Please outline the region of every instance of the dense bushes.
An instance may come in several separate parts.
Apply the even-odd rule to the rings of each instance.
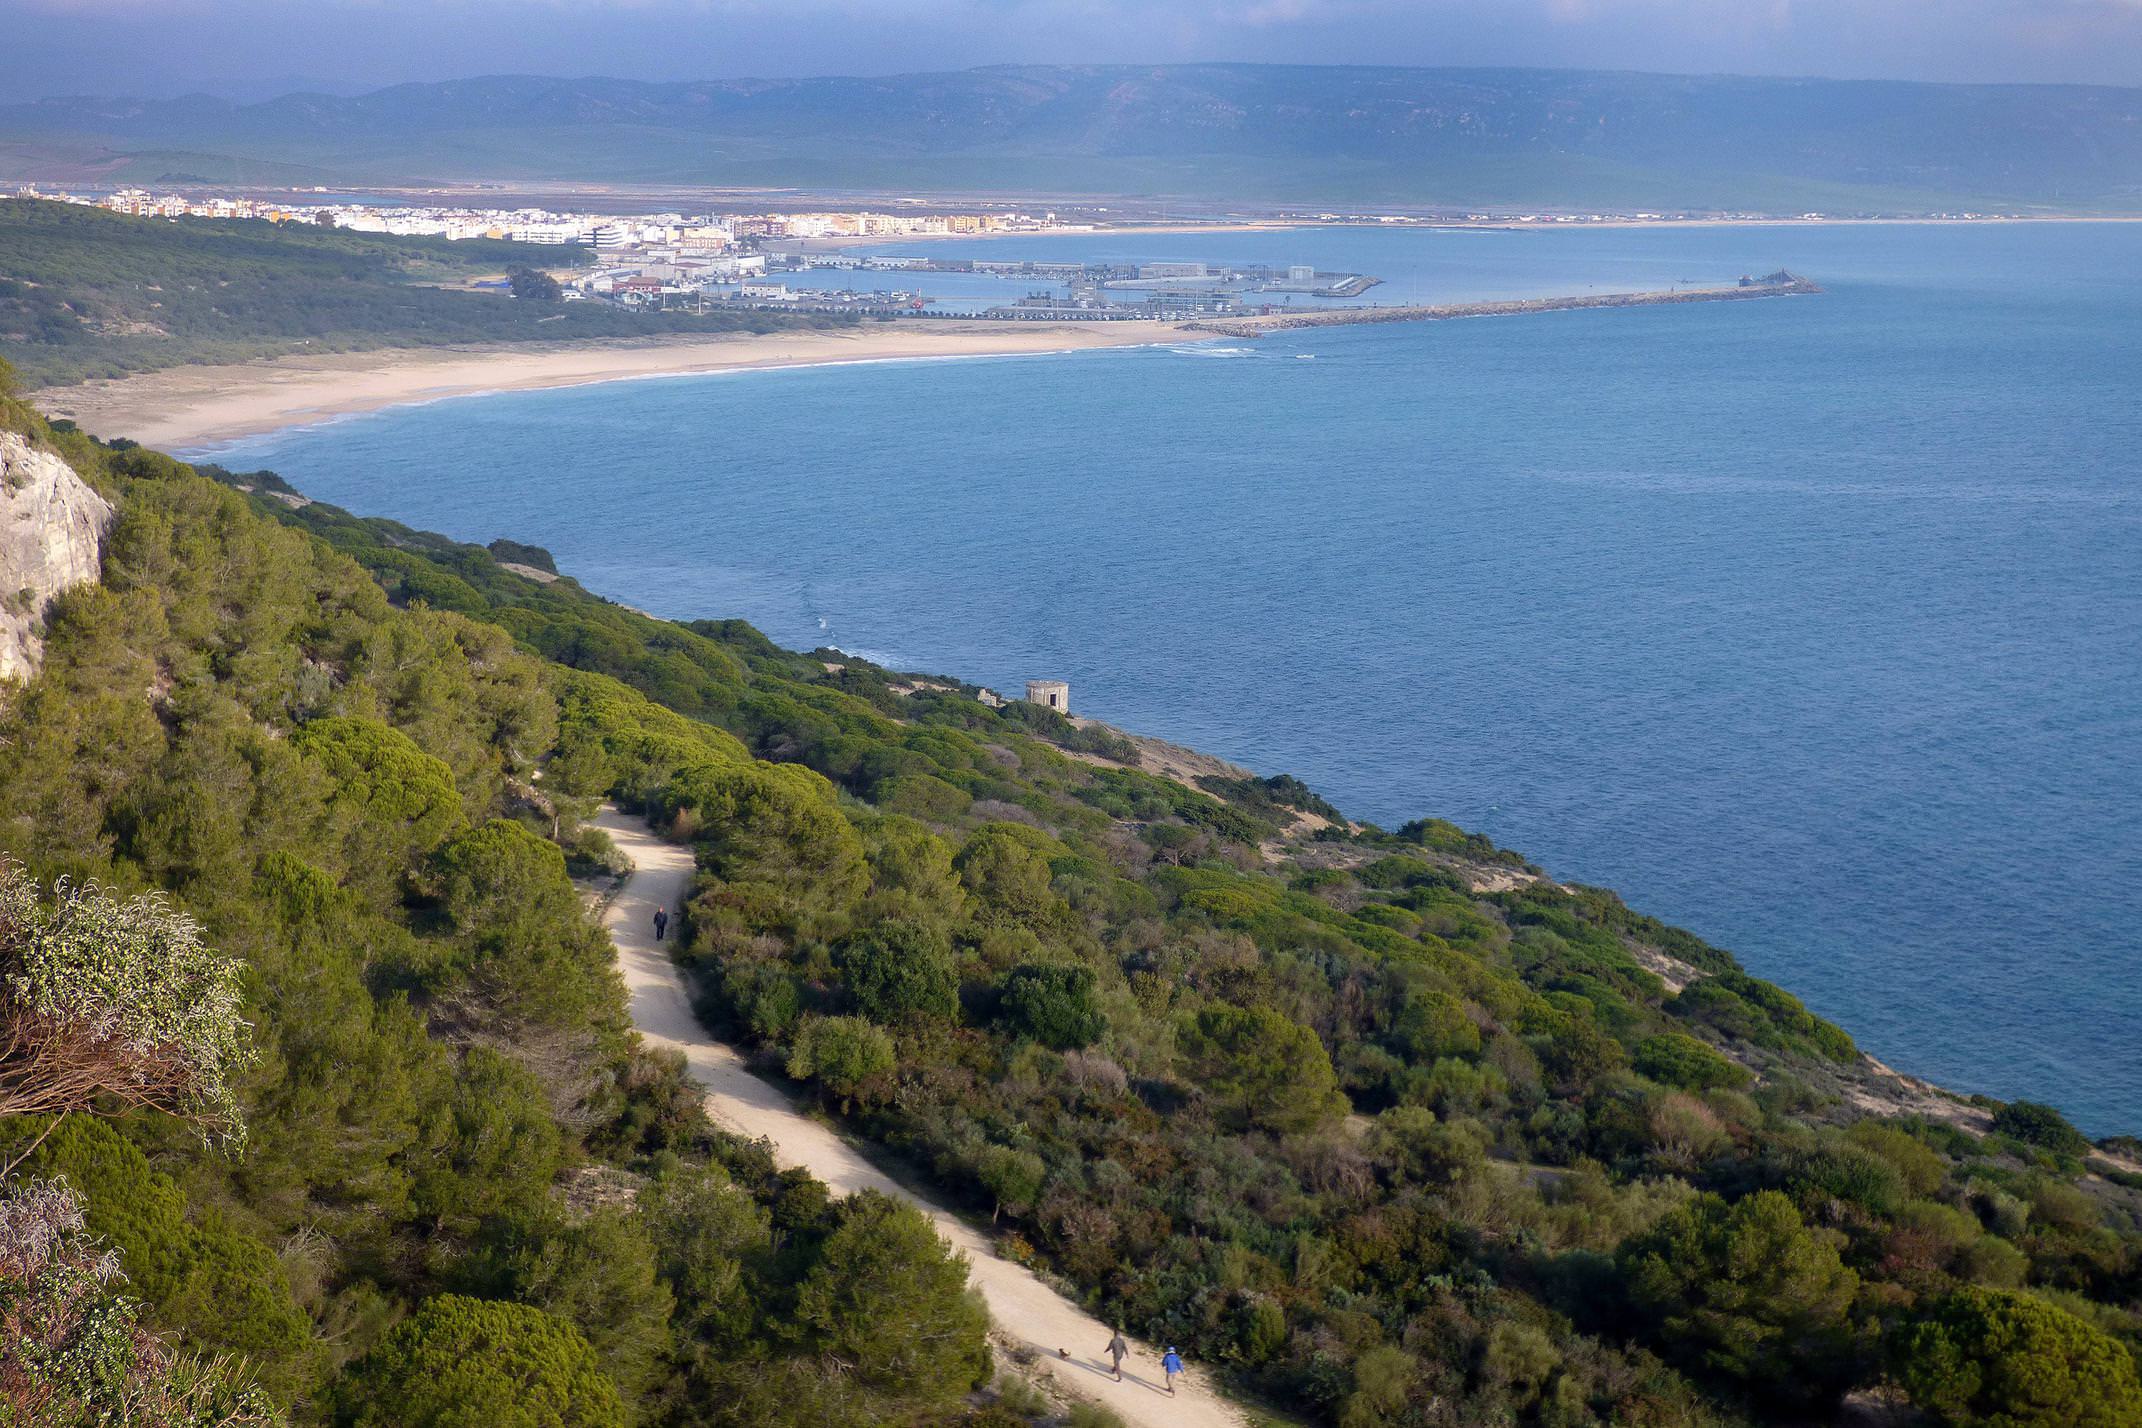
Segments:
[[[117,1255],[86,1230],[79,1197],[63,1181],[33,1180],[0,1184],[0,1422],[46,1428],[102,1428],[113,1423],[152,1424],[160,1428],[250,1428],[279,1421],[274,1406],[256,1385],[246,1382],[242,1366],[177,1349],[144,1325],[139,1302],[114,1291],[123,1280]]]
[[[1894,1352],[1899,1380],[1915,1402],[1957,1428],[2068,1428],[2105,1428],[2142,1421],[2142,1385],[2133,1356],[2118,1341],[2058,1306],[2027,1295],[1968,1288],[1942,1297],[1900,1335]]]
[[[1732,1205],[1711,1196],[1670,1215],[1648,1234],[1623,1245],[1622,1264],[1636,1305],[1656,1316],[1657,1332],[1668,1353],[1707,1371],[1758,1385],[1767,1393],[1821,1401],[1851,1379],[1849,1312],[1859,1285],[1858,1275],[1842,1262],[1836,1240],[1806,1226],[1789,1198],[1767,1190]]]
[[[761,1064],[807,1082],[852,1131],[884,1141],[1134,1332],[1170,1340],[1322,1423],[1704,1424],[1827,1411],[1842,1390],[1876,1382],[1894,1345],[1921,1346],[1896,1378],[1958,1422],[2009,1413],[1955,1365],[1997,1362],[1997,1340],[2119,1404],[2103,1343],[2129,1352],[2142,1195],[2072,1171],[2084,1149],[2029,1107],[2008,1108],[1994,1136],[1858,1111],[1850,1040],[1719,952],[1593,891],[1530,881],[1523,861],[1433,822],[1394,835],[1337,829],[1274,865],[1260,847],[1308,796],[1283,782],[1196,789],[1065,758],[1063,721],[909,686],[864,662],[788,655],[736,624],[671,625],[500,569],[490,552],[316,506],[244,505],[168,464],[58,436],[122,501],[105,581],[56,609],[47,670],[0,713],[0,841],[53,872],[166,889],[238,956],[262,1057],[237,1086],[256,1135],[242,1163],[135,1124],[112,1213],[131,1215],[160,1326],[248,1349],[301,1415],[448,1411],[406,1380],[427,1351],[415,1324],[523,1306],[556,1323],[508,1361],[659,1424],[952,1423],[985,1358],[961,1271],[912,1213],[873,1199],[841,1201],[707,1130],[673,1063],[636,1051],[561,850],[604,795],[643,808],[699,857],[680,952],[709,1009]],[[225,1337],[169,1266],[240,1305]],[[1958,1294],[2024,1293],[2024,1309],[1955,1309]],[[2054,1301],[2097,1339],[2029,1316]],[[78,1154],[71,1129],[39,1155]]]
[[[852,935],[835,946],[835,958],[845,984],[863,1014],[879,1022],[895,1023],[911,1016],[949,1018],[958,1011],[956,975],[945,939],[928,927],[907,922],[888,921]]]
[[[1215,1099],[1217,1115],[1223,1123],[1282,1131],[1307,1131],[1345,1110],[1327,1054],[1314,1033],[1266,1006],[1246,1009],[1217,1004],[1203,1009],[1180,1023],[1176,1034],[1190,1080]]]
[[[1099,1039],[1106,1029],[1105,1018],[1095,999],[1095,976],[1089,968],[1066,965],[1023,965],[1012,968],[1006,977],[1001,998],[1002,1014],[1009,1028],[1060,1051],[1084,1047]]]
[[[734,737],[654,707],[627,689],[520,653],[500,627],[391,603],[357,567],[165,459],[106,453],[9,407],[0,416],[61,447],[119,503],[103,578],[54,609],[42,675],[0,699],[0,846],[30,865],[7,869],[0,923],[0,998],[51,1025],[51,1013],[90,1015],[85,1044],[145,1049],[173,1093],[155,1101],[138,1064],[108,1090],[252,1137],[242,1159],[140,1118],[120,1126],[0,1113],[0,1164],[17,1160],[6,1202],[62,1237],[101,1234],[113,1256],[0,1260],[0,1315],[39,1304],[18,1272],[89,1274],[80,1285],[126,1285],[42,1322],[112,1349],[59,1379],[27,1360],[31,1339],[9,1335],[0,1380],[44,1394],[41,1423],[111,1412],[120,1391],[158,1395],[174,1424],[253,1423],[273,1405],[300,1423],[614,1422],[815,1423],[853,1392],[810,1342],[819,1331],[869,1351],[839,1311],[853,1269],[922,1276],[961,1387],[983,1352],[955,1263],[916,1257],[911,1225],[865,1217],[832,1261],[808,1252],[847,1210],[806,1181],[785,1183],[753,1159],[751,1189],[691,1179],[712,1154],[731,1155],[665,1064],[631,1046],[607,941],[588,919],[557,843],[611,786],[666,786],[680,768],[750,770],[749,815],[772,824],[751,855],[788,857],[802,896],[829,864],[803,860],[795,844],[826,831],[861,887],[861,845],[816,774],[752,766]],[[799,1391],[686,1414],[684,1387],[714,1284],[657,1274],[657,1247],[635,1217],[560,1196],[593,1171],[613,1188],[657,1171],[679,1177],[673,1208],[702,1193],[762,1216],[776,1200],[798,1209],[752,1269],[763,1295],[791,1301],[810,1272],[826,1307],[809,1333],[755,1298],[745,1306],[754,1338]],[[871,1414],[894,1418],[948,1401],[944,1382],[910,1383],[869,1359]],[[83,1195],[87,1223],[69,1231],[65,1195],[13,1197],[30,1176],[62,1176]],[[0,1086],[49,1083],[18,1037],[0,1044]],[[53,900],[28,881],[61,873],[111,889]],[[118,1106],[91,1086],[83,1110]],[[128,896],[153,885],[168,904]]]
[[[2070,1156],[2082,1155],[2089,1150],[2089,1142],[2053,1107],[2027,1101],[2015,1101],[2002,1106],[1994,1115],[1992,1125],[1994,1131],[2035,1147]]]
[[[1667,1032],[1644,1039],[1636,1048],[1634,1063],[1636,1069],[1662,1084],[1692,1090],[1705,1090],[1744,1086],[1750,1078],[1746,1069],[1729,1060],[1698,1039],[1682,1033]]]
[[[443,1295],[430,1300],[353,1369],[344,1418],[354,1428],[622,1428],[629,1420],[616,1389],[601,1373],[593,1349],[572,1326],[528,1306]]]
[[[512,1025],[591,1029],[615,1037],[620,1031],[619,1001],[609,940],[580,916],[578,895],[567,876],[564,854],[558,847],[517,822],[497,817],[456,836],[435,853],[426,873],[454,944],[450,960],[436,973],[486,1004],[484,1015]]]
[[[481,554],[400,533],[402,566],[378,565],[390,585],[410,580],[412,548],[457,574],[469,611],[724,727],[739,744],[695,754],[684,723],[601,750],[613,791],[646,798],[701,855],[684,950],[718,1015],[865,1132],[893,1141],[1148,1334],[1176,1339],[1331,1421],[1398,1422],[1430,1398],[1542,1424],[1620,1415],[1696,1424],[1718,1403],[1817,1402],[1876,1371],[1870,1334],[1943,1286],[2068,1272],[2087,1229],[2057,1229],[2029,1249],[1951,1205],[2006,1192],[1967,1189],[1973,1146],[1870,1122],[1847,1136],[1805,1122],[1821,1100],[1799,1082],[1853,1057],[1850,1040],[1694,937],[1633,913],[1605,892],[1534,883],[1489,896],[1467,893],[1469,865],[1523,875],[1523,860],[1438,824],[1324,839],[1323,866],[1270,873],[1251,849],[1301,797],[1283,784],[1162,789],[1150,775],[1088,771],[1034,739],[1066,731],[937,693],[895,695],[891,677],[851,659],[830,672],[730,623],[666,628],[553,586],[495,577]],[[671,717],[592,674],[567,676],[565,743],[594,707],[640,730]],[[1572,1326],[1548,1311],[1567,1282],[1633,1311]],[[287,516],[368,552],[380,530],[315,507]],[[1675,996],[1638,954],[1671,956],[1699,973]],[[796,761],[824,776],[783,779],[746,758]],[[1239,803],[1239,819],[1210,813],[1210,793]],[[1513,1178],[1508,1160],[1563,1169]]]
[[[894,1043],[884,1031],[866,1021],[850,1017],[813,1017],[802,1020],[788,1054],[786,1068],[790,1077],[817,1082],[845,1104],[854,1100],[870,1083],[891,1074],[897,1062]]]
[[[232,1226],[221,1214],[194,1211],[177,1182],[153,1169],[142,1151],[105,1123],[75,1116],[59,1124],[15,1124],[0,1139],[0,1163],[17,1158],[40,1132],[46,1136],[20,1165],[22,1175],[63,1183],[83,1198],[85,1230],[116,1251],[125,1276],[124,1289],[160,1322],[192,1325],[189,1347],[242,1357],[273,1400],[286,1405],[314,1383],[319,1365],[311,1324],[297,1304],[282,1265],[269,1249]]]

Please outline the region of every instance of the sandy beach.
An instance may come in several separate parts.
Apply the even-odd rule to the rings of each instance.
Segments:
[[[102,439],[127,438],[158,448],[196,447],[379,408],[483,393],[553,388],[624,379],[757,368],[853,362],[1042,354],[1198,339],[1172,323],[1145,321],[1029,324],[918,320],[835,331],[808,331],[552,347],[394,349],[316,357],[290,357],[226,366],[187,367],[36,392],[32,399],[50,416],[67,417]]]

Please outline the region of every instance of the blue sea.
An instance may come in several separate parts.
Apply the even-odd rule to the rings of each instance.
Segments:
[[[932,245],[931,253],[1292,263],[1381,275],[1380,301],[1448,300],[1703,283],[1789,266],[1826,286],[1822,297],[1278,333],[1267,338],[1052,356],[750,372],[454,400],[289,432],[213,453],[234,468],[273,467],[317,498],[466,538],[536,541],[594,590],[667,616],[744,616],[778,639],[1017,690],[1028,676],[1068,678],[1076,710],[1308,781],[1355,816],[1387,825],[1441,815],[1731,949],[1896,1066],[1961,1090],[2052,1101],[2094,1134],[2142,1131],[2142,225],[2040,225],[1447,232],[1338,229],[1236,234],[1036,237]]]

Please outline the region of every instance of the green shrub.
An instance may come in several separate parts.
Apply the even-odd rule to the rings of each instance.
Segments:
[[[897,1063],[893,1042],[882,1029],[857,1017],[807,1017],[799,1027],[785,1066],[791,1078],[814,1081],[845,1103],[854,1100],[874,1079],[891,1074]]]
[[[615,1387],[601,1372],[595,1351],[575,1329],[557,1318],[525,1305],[442,1295],[429,1300],[351,1371],[345,1395],[345,1418],[352,1428],[625,1428],[628,1418]]]
[[[1481,1031],[1462,1000],[1447,993],[1429,988],[1412,988],[1404,994],[1387,1034],[1394,1048],[1409,1059],[1423,1064],[1448,1056],[1475,1056],[1481,1048]]]
[[[2088,1140],[2053,1107],[2031,1101],[2014,1101],[2003,1106],[1993,1115],[1992,1131],[2032,1146],[2066,1156],[2082,1156],[2091,1148]]]
[[[1192,1081],[1213,1097],[1219,1114],[1225,1122],[1287,1132],[1305,1131],[1344,1113],[1346,1106],[1325,1048],[1314,1032],[1270,1009],[1214,1005],[1178,1022],[1177,1043]]]
[[[835,959],[852,998],[865,1016],[880,1023],[896,1023],[910,1017],[950,1019],[958,1014],[958,983],[947,943],[931,929],[907,922],[885,922],[845,938],[835,948]]]
[[[241,1356],[278,1402],[287,1404],[309,1386],[317,1367],[310,1323],[295,1302],[281,1267],[265,1246],[239,1233],[214,1212],[190,1219],[185,1195],[170,1177],[155,1170],[140,1150],[107,1123],[74,1116],[53,1129],[24,1164],[24,1172],[59,1179],[83,1196],[87,1231],[117,1251],[124,1266],[126,1287],[157,1325],[184,1330],[189,1347]],[[11,1159],[38,1131],[25,1128],[0,1139],[0,1161]]]
[[[966,1262],[949,1250],[927,1218],[915,1208],[868,1190],[845,1201],[837,1222],[796,1291],[795,1317],[814,1348],[844,1366],[856,1384],[874,1396],[908,1406],[951,1406],[987,1377],[987,1316],[978,1296],[968,1288]]]
[[[334,716],[307,723],[293,737],[293,745],[327,770],[336,791],[331,803],[340,823],[343,866],[379,900],[391,895],[404,869],[443,843],[464,817],[450,767],[420,749],[406,734],[374,720]]]
[[[923,773],[910,773],[883,780],[873,789],[873,801],[884,811],[913,817],[930,822],[949,823],[965,814],[973,801],[971,796],[941,779]]]
[[[1636,1070],[1661,1084],[1688,1090],[1702,1090],[1742,1087],[1751,1080],[1751,1074],[1704,1042],[1681,1033],[1668,1032],[1646,1038],[1637,1047],[1633,1061]]]
[[[1050,922],[1060,904],[1051,887],[1051,874],[1046,859],[1026,843],[1021,830],[1009,825],[991,825],[974,834],[953,861],[962,881],[977,903],[977,920],[1000,925],[1042,926]]]
[[[1099,1040],[1106,1030],[1106,1019],[1097,1002],[1094,974],[1086,967],[1056,964],[1028,964],[1012,968],[1006,979],[999,1008],[1005,1024],[1014,1034],[1028,1036],[1058,1050],[1081,1048]]]
[[[2031,1295],[1972,1287],[1941,1298],[1897,1335],[1893,1350],[1898,1380],[1915,1404],[1957,1428],[2115,1428],[2142,1422],[2142,1391],[2133,1357],[2119,1342],[2066,1310]]]
[[[562,850],[514,821],[492,819],[457,836],[439,849],[431,869],[441,907],[463,949],[452,965],[501,1014],[517,1022],[576,1027],[616,1020],[620,998],[608,939],[582,916],[578,894],[569,878]]]
[[[1806,1226],[1792,1202],[1768,1190],[1732,1205],[1713,1195],[1668,1215],[1650,1232],[1624,1245],[1618,1257],[1633,1301],[1650,1316],[1663,1347],[1670,1355],[1706,1371],[1758,1383],[1785,1397],[1817,1399],[1837,1389],[1848,1366],[1848,1313],[1859,1285],[1858,1274],[1843,1264],[1832,1238]]]

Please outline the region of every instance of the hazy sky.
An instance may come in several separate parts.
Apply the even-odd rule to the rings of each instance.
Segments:
[[[350,90],[407,80],[508,72],[672,78],[885,73],[1011,62],[1149,62],[1219,59],[1332,63],[1491,64],[1966,80],[2072,80],[2142,86],[2142,0],[0,0],[0,98],[63,93],[173,94],[202,89],[250,99],[304,85]]]

